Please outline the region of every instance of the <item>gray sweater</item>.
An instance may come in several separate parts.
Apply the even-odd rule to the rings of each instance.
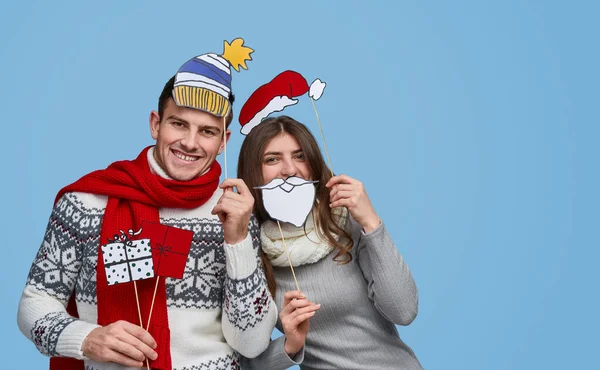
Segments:
[[[354,242],[351,262],[345,265],[333,261],[336,251],[316,263],[294,267],[301,290],[309,300],[322,305],[310,322],[310,329],[303,350],[291,360],[284,350],[284,336],[272,341],[266,351],[256,358],[242,360],[242,369],[285,369],[298,363],[303,370],[320,369],[397,369],[418,370],[422,368],[414,353],[400,338],[395,325],[409,325],[417,315],[418,305],[418,296],[416,287],[410,271],[383,224],[367,235],[362,231],[362,227],[349,217],[347,230],[351,231]],[[281,311],[283,303],[283,297],[286,291],[295,290],[295,283],[289,267],[274,267],[277,284],[275,303]],[[283,332],[279,319],[276,327]]]

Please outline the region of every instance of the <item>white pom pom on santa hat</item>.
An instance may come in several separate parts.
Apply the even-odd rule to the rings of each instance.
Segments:
[[[321,81],[318,77],[317,79],[312,82],[310,86],[309,92],[309,96],[314,100],[318,100],[321,97],[326,86],[326,83]]]

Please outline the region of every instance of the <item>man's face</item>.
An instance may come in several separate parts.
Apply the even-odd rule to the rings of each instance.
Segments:
[[[177,106],[172,99],[169,99],[162,117],[154,110],[150,115],[150,127],[152,136],[156,141],[156,146],[154,152],[155,159],[168,176],[179,181],[189,181],[201,175],[209,169],[217,156],[223,150],[225,143],[223,139],[224,125],[224,118],[214,116],[203,111],[190,108]],[[230,131],[226,130],[226,141],[230,135]]]

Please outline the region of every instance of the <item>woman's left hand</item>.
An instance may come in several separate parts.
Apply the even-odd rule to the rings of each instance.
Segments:
[[[361,182],[346,175],[339,175],[331,178],[325,186],[330,189],[330,208],[342,207],[346,207],[355,221],[361,225],[366,233],[373,231],[380,225],[380,219],[374,209],[362,183]]]

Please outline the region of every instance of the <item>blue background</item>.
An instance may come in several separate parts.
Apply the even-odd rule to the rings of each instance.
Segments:
[[[236,113],[253,90],[285,69],[300,71],[309,82],[318,77],[329,83],[318,105],[335,172],[361,179],[414,274],[420,293],[420,311],[415,323],[399,331],[427,369],[568,369],[595,367],[600,326],[598,318],[599,197],[598,142],[599,133],[599,7],[596,2],[508,1],[493,3],[475,1],[265,2],[260,6],[245,2],[163,2],[139,1],[94,3],[25,1],[0,5],[0,61],[3,182],[1,284],[1,333],[2,369],[44,369],[47,361],[18,330],[16,323],[17,304],[32,260],[41,242],[56,191],[82,175],[116,160],[134,158],[143,147],[152,143],[147,119],[166,80],[189,58],[210,51],[222,53],[222,41],[242,36],[255,51],[248,70],[233,75]],[[310,101],[303,96],[300,103],[285,111],[319,133]],[[233,175],[242,138],[236,119],[228,150],[229,175]]]

